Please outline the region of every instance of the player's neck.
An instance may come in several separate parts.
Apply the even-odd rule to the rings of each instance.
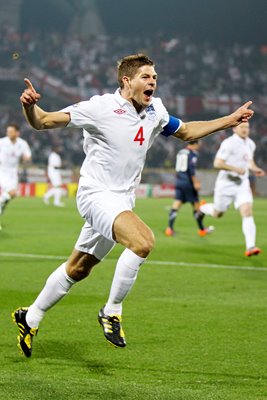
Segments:
[[[137,103],[134,99],[132,99],[132,103],[138,114],[140,114],[145,108],[141,105]]]
[[[145,107],[136,102],[130,95],[128,91],[124,89],[121,89],[120,93],[122,97],[132,104],[138,114],[140,114],[145,108]]]
[[[248,138],[248,136],[242,136],[236,133],[236,134],[241,140],[246,141]]]

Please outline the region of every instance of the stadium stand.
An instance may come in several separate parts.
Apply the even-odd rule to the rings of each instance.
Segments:
[[[87,40],[75,35],[52,31],[43,36],[41,30],[19,33],[9,24],[3,24],[1,28],[0,57],[0,81],[3,88],[0,99],[1,118],[0,123],[0,133],[2,137],[6,121],[15,121],[21,125],[23,134],[32,146],[34,163],[44,165],[50,148],[55,143],[64,147],[67,161],[71,167],[79,164],[83,154],[80,142],[71,131],[51,132],[45,136],[34,134],[25,122],[19,110],[18,94],[21,90],[24,76],[29,76],[43,95],[42,103],[47,107],[60,107],[88,98],[93,95],[117,90],[115,65],[117,60],[128,53],[143,52],[147,53],[155,60],[160,77],[158,93],[163,99],[170,112],[185,119],[206,119],[230,112],[246,99],[253,99],[256,113],[252,123],[252,137],[258,144],[257,161],[266,168],[267,130],[267,80],[265,71],[267,52],[267,46],[233,44],[231,47],[216,47],[208,43],[196,44],[185,37],[169,37],[159,34],[157,39],[138,37],[134,39],[123,36],[93,35]],[[172,167],[179,144],[173,147],[173,142],[160,137],[148,155],[147,163],[148,167]],[[227,133],[222,132],[218,135],[206,139],[199,162],[200,168],[212,168],[213,156]]]

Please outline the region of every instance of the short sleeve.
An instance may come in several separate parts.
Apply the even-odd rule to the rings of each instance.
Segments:
[[[181,120],[172,116],[170,116],[167,110],[163,104],[160,98],[154,98],[153,103],[156,109],[159,116],[160,116],[159,120],[158,133],[159,133],[167,137],[168,136],[172,135],[179,129],[182,124]],[[149,110],[149,106],[147,110]]]
[[[176,132],[178,131],[182,124],[182,121],[179,119],[175,117],[169,115],[168,117],[168,121],[163,128],[163,132],[162,130],[161,134],[166,137],[173,135]]]
[[[215,158],[217,158],[221,159],[225,161],[229,156],[231,152],[231,145],[228,140],[226,140],[222,142],[215,156]]]
[[[197,175],[196,174],[197,157],[196,154],[191,154],[189,160],[188,170],[190,175],[193,176]]]
[[[26,157],[31,158],[32,155],[31,150],[27,142],[25,140],[23,143],[23,156]]]
[[[89,100],[74,104],[60,110],[61,112],[65,112],[70,114],[70,121],[67,127],[81,128],[85,129],[92,128],[97,128],[98,117],[100,110],[100,105],[99,96],[94,96]]]
[[[250,145],[251,153],[250,160],[253,160],[254,158],[254,154],[256,149],[256,145],[254,141],[250,139]]]

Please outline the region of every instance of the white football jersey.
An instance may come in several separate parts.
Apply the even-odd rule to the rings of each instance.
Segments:
[[[215,158],[219,158],[223,160],[228,164],[239,168],[243,168],[247,171],[244,175],[240,175],[232,171],[220,170],[218,175],[218,179],[225,179],[229,173],[234,176],[238,176],[242,179],[248,178],[249,172],[249,165],[251,160],[253,160],[256,146],[253,140],[248,137],[244,139],[237,135],[238,134],[234,134],[222,142],[218,151]]]
[[[151,104],[142,112],[139,115],[132,104],[121,96],[118,89],[114,94],[105,94],[101,96],[93,96],[89,101],[85,101],[65,108],[62,111],[70,113],[71,120],[67,127],[83,128],[84,144],[83,146],[86,156],[81,168],[81,173],[80,184],[86,186],[102,190],[106,189],[118,192],[130,191],[134,189],[140,181],[141,174],[145,161],[147,152],[157,135],[163,131],[163,127],[169,123],[169,115],[160,98],[154,98]],[[179,128],[182,122],[179,119]]]
[[[31,157],[31,151],[29,146],[27,142],[21,138],[17,138],[15,143],[12,142],[9,137],[5,137],[0,139],[0,168],[6,170],[11,170],[16,171],[19,163],[22,156]]]
[[[47,171],[48,175],[50,181],[53,186],[59,186],[62,184],[62,180],[60,168],[62,164],[62,161],[60,155],[55,152],[52,151],[49,156],[48,159],[48,167]]]
[[[52,151],[49,156],[48,159],[48,171],[49,171],[53,172],[55,169],[60,168],[62,164],[60,155],[55,152]]]

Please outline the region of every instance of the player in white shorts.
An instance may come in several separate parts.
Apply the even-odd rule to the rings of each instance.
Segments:
[[[83,128],[85,159],[81,167],[77,203],[80,214],[86,221],[70,258],[51,274],[39,295],[32,305],[27,309],[20,308],[14,312],[14,318],[20,329],[20,337],[19,344],[25,355],[29,357],[32,351],[32,340],[46,311],[62,299],[74,284],[89,275],[92,268],[104,258],[116,243],[121,243],[125,248],[118,260],[114,275],[108,300],[104,307],[99,311],[98,319],[103,329],[105,338],[116,347],[125,347],[126,341],[121,325],[122,303],[137,278],[138,270],[154,247],[154,235],[148,226],[132,211],[135,199],[135,189],[139,182],[147,151],[160,133],[189,141],[228,127],[237,125],[242,121],[247,121],[254,113],[249,108],[251,101],[245,104],[230,115],[210,121],[183,123],[180,119],[170,116],[159,98],[154,97],[157,80],[154,64],[147,56],[140,54],[123,58],[118,65],[118,80],[120,88],[113,94],[105,94],[101,96],[94,96],[89,100],[68,107],[58,112],[47,112],[36,105],[40,97],[29,80],[25,79],[27,87],[20,98],[25,116],[30,124],[38,130],[60,127]]]
[[[214,192],[214,203],[203,204],[200,209],[203,214],[210,215],[216,217],[222,217],[233,201],[236,209],[238,209],[242,218],[242,228],[245,239],[246,247],[245,255],[249,257],[260,253],[261,249],[255,245],[256,237],[256,226],[254,221],[252,208],[253,202],[253,197],[250,186],[249,179],[249,169],[257,176],[264,176],[265,172],[257,166],[254,160],[254,154],[256,146],[254,142],[249,138],[250,127],[249,122],[245,122],[233,128],[233,135],[223,141],[215,157],[214,167],[220,169],[219,173],[216,180]]]
[[[1,190],[0,201],[0,214],[2,214],[5,208],[9,201],[13,199],[17,195],[18,183],[18,168],[20,161],[25,162],[29,162],[31,159],[31,151],[29,146],[26,141],[19,137],[20,133],[19,127],[15,124],[9,124],[6,129],[6,137],[0,139],[0,186]]]
[[[48,176],[51,186],[45,194],[43,198],[45,204],[49,204],[49,200],[52,196],[54,199],[53,204],[57,207],[63,207],[66,205],[61,202],[62,190],[62,178],[61,174],[62,160],[57,146],[54,146],[48,158],[48,165],[47,172]]]

